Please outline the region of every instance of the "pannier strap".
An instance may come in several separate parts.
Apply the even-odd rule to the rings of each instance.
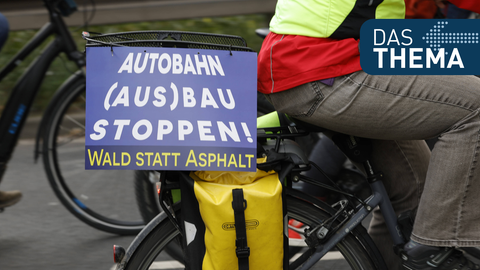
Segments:
[[[247,207],[247,202],[244,198],[243,189],[233,189],[232,192],[233,199],[232,203],[232,207],[234,211],[235,226],[236,234],[236,254],[238,258],[239,270],[249,270],[249,261],[250,249],[247,244],[246,225],[245,215],[244,212]]]

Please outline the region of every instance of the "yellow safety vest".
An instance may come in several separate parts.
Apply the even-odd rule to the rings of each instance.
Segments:
[[[276,8],[275,14],[270,23],[270,30],[276,34],[299,35],[313,37],[341,39],[350,38],[359,38],[361,25],[366,21],[370,19],[401,19],[405,18],[405,5],[404,0],[299,0],[278,0]]]

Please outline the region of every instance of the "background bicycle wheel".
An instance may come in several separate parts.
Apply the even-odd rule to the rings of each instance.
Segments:
[[[44,127],[43,148],[43,160],[49,181],[57,196],[68,210],[82,221],[98,229],[108,232],[123,235],[130,235],[137,234],[145,224],[140,215],[136,204],[133,183],[133,171],[116,170],[85,170],[85,76],[78,74],[65,84],[54,99],[51,107],[47,109],[47,122]]]

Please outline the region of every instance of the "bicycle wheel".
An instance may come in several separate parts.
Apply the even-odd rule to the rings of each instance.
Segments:
[[[45,169],[50,183],[55,193],[64,206],[79,219],[91,226],[106,232],[123,235],[135,235],[143,228],[145,223],[142,219],[136,205],[133,184],[133,171],[95,170],[85,170],[85,76],[76,76],[68,82],[57,95],[47,111],[46,120],[43,130],[43,149],[42,153]]]
[[[178,261],[170,261],[169,257],[163,252],[168,245],[173,242],[181,243],[181,237],[179,233],[168,219],[164,219],[151,231],[148,234],[133,252],[131,256],[122,269],[128,270],[165,269],[160,267],[164,265],[171,265],[171,269],[183,269],[184,266]],[[335,250],[330,252],[311,269],[346,269],[365,270],[382,269],[384,264],[380,265],[381,259],[375,258],[373,254],[379,254],[374,252],[372,247],[365,243],[369,242],[361,239],[370,239],[365,229],[362,227],[354,230],[343,240],[336,246]],[[302,200],[288,196],[287,200],[288,216],[310,227],[318,225],[323,220],[329,216],[328,213]]]

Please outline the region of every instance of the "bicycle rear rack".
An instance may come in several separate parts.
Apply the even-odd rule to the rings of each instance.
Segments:
[[[235,51],[243,51],[254,52],[251,48],[247,47],[247,43],[242,37],[230,35],[179,31],[166,31],[157,30],[153,31],[138,31],[115,33],[104,34],[92,32],[83,32],[82,35],[87,42],[86,47],[112,47],[117,46],[140,47],[166,47],[181,48],[204,49],[218,50]]]

